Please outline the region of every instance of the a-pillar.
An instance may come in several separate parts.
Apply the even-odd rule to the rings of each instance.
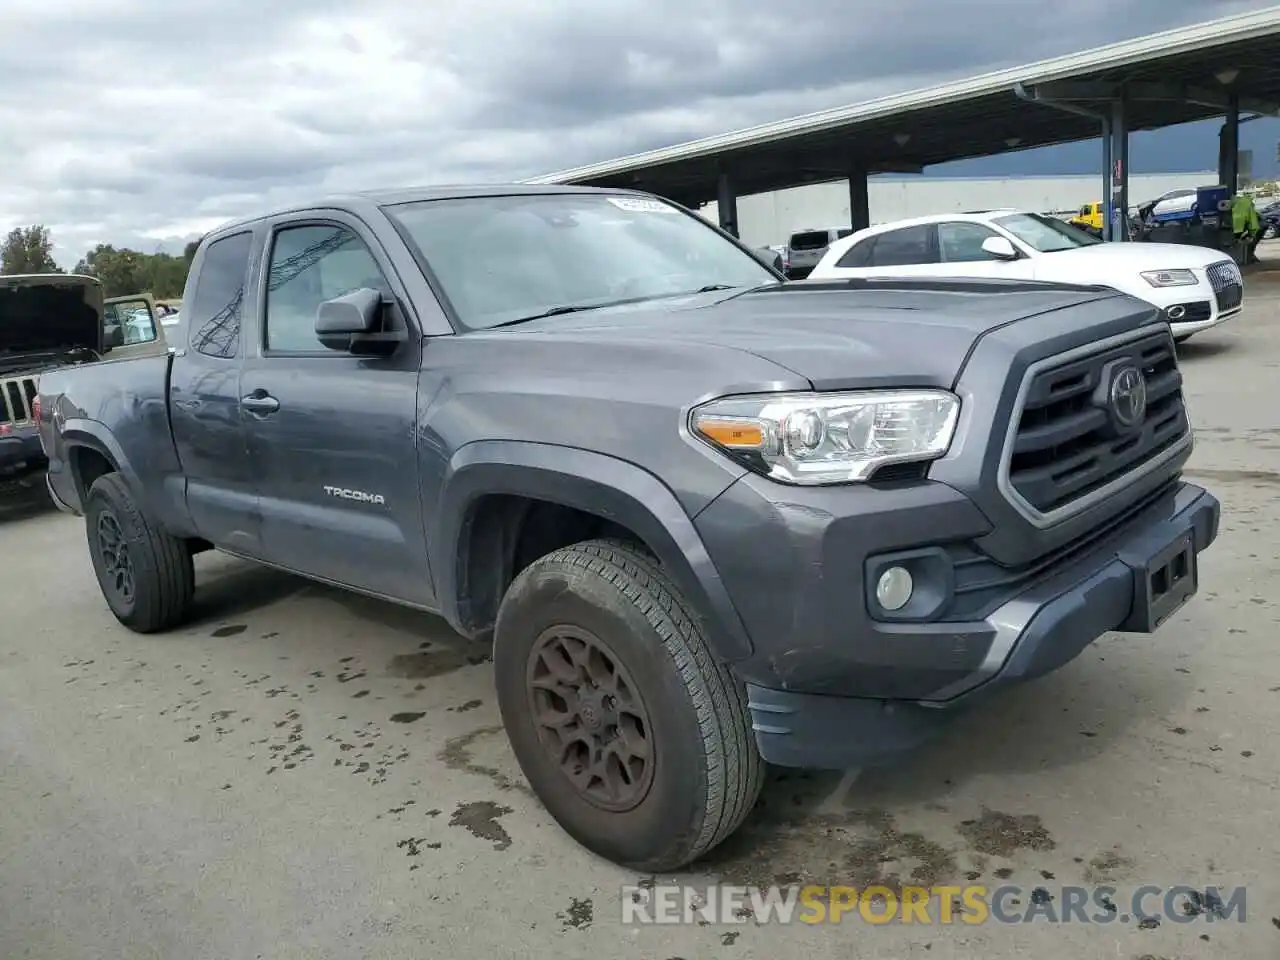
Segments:
[[[1227,187],[1231,196],[1235,195],[1238,189],[1239,167],[1239,95],[1233,91],[1228,98],[1228,107],[1220,133],[1219,156],[1219,182]]]
[[[1128,239],[1128,126],[1127,105],[1123,97],[1112,102],[1110,122],[1109,178],[1110,182],[1109,199],[1110,203],[1109,216],[1110,241],[1123,241]]]
[[[855,231],[870,227],[868,176],[866,169],[856,168],[850,168],[848,176],[851,221],[850,226]]]
[[[727,171],[722,171],[718,176],[717,191],[718,217],[720,227],[737,238],[739,235],[739,228],[737,202],[737,196],[731,179]]]

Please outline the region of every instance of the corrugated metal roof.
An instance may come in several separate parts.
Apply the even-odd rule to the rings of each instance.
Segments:
[[[1280,35],[1280,5],[1258,11],[1218,19],[1039,62],[988,73],[973,78],[809,114],[528,179],[531,184],[574,183],[645,170],[655,166],[711,156],[894,116],[899,113],[956,104],[1011,90],[1016,84],[1037,84],[1090,77],[1158,59],[1204,53],[1207,49],[1229,47],[1249,40]]]

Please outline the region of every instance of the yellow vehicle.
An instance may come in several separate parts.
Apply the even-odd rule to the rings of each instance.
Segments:
[[[1069,220],[1070,224],[1099,235],[1103,232],[1105,209],[1103,202],[1099,201],[1093,201],[1082,206],[1076,215]]]

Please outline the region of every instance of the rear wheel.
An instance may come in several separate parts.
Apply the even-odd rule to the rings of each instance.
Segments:
[[[95,481],[86,499],[86,533],[92,564],[105,600],[120,623],[139,633],[157,632],[178,625],[188,613],[194,593],[194,571],[191,553],[185,541],[175,538],[145,518],[119,474],[109,473]]]
[[[736,830],[757,800],[764,766],[753,741],[743,685],[712,656],[697,618],[658,562],[643,550],[618,541],[591,541],[555,551],[535,562],[518,576],[502,602],[495,631],[494,662],[499,705],[517,760],[538,797],[561,826],[584,847],[621,865],[651,871],[677,870],[711,849]]]

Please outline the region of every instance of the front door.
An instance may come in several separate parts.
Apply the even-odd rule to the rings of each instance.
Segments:
[[[1002,237],[995,230],[984,224],[972,221],[945,221],[936,224],[937,239],[940,264],[937,274],[971,277],[1014,279],[1031,279],[1033,275],[1032,261],[1024,256],[1016,260],[1000,259],[986,252],[982,245],[988,239]]]
[[[265,559],[295,571],[399,600],[428,605],[433,604],[419,497],[416,449],[416,397],[421,341],[413,335],[390,357],[359,357],[325,348],[315,336],[314,324],[320,302],[362,287],[378,288],[390,301],[402,301],[380,247],[357,220],[337,219],[279,222],[267,242],[259,327],[239,382],[250,453],[258,474]],[[399,322],[412,323],[396,306],[389,306]]]
[[[107,359],[112,360],[128,359],[133,357],[164,355],[167,351],[167,344],[162,330],[158,322],[153,300],[147,294],[104,299],[104,342],[112,347]]]

